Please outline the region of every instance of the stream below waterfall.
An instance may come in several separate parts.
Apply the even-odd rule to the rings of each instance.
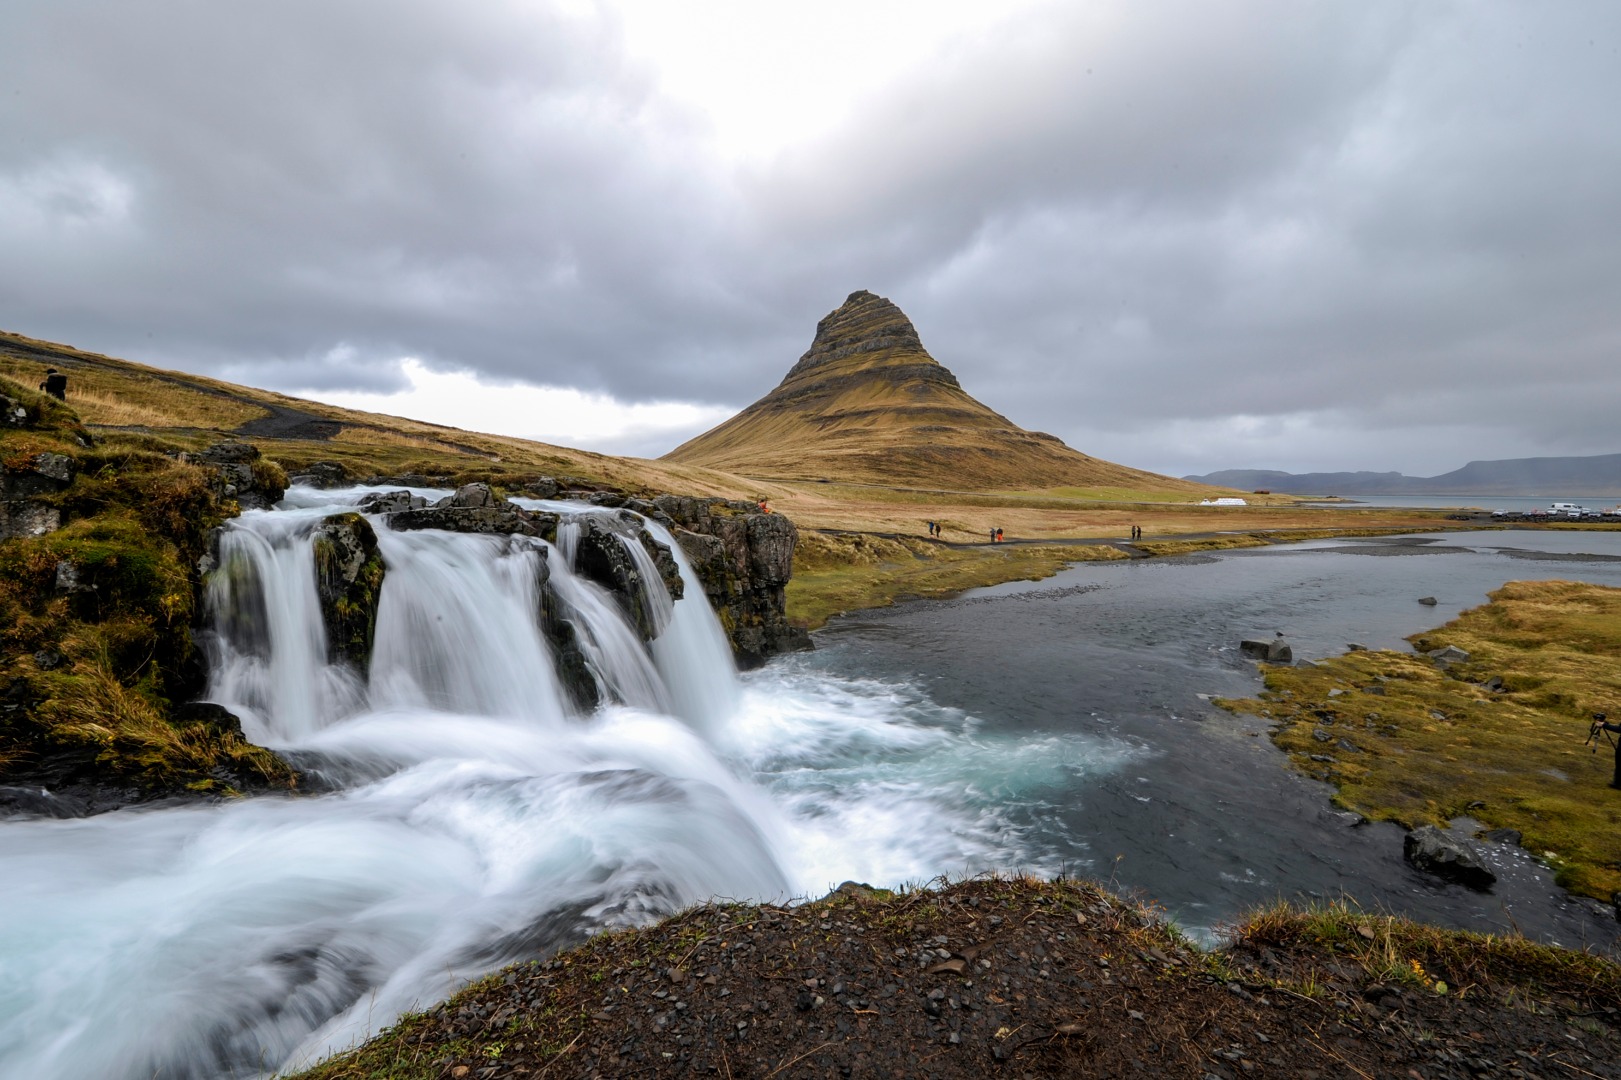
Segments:
[[[386,574],[369,672],[328,664],[311,565],[310,530],[324,515],[354,509],[368,489],[296,490],[277,511],[245,514],[228,530],[221,557],[252,572],[217,575],[209,596],[217,630],[208,697],[237,712],[249,737],[286,753],[331,789],[323,795],[127,810],[88,819],[0,823],[0,1075],[86,1080],[245,1077],[310,1063],[504,963],[545,953],[600,927],[640,923],[714,896],[782,900],[819,895],[846,878],[890,886],[995,869],[1079,874],[1142,890],[1198,935],[1276,896],[1353,899],[1448,925],[1523,931],[1572,946],[1614,944],[1617,925],[1564,898],[1545,871],[1512,848],[1490,850],[1501,884],[1486,895],[1424,879],[1403,864],[1395,827],[1350,827],[1328,807],[1326,787],[1294,775],[1252,722],[1212,710],[1198,694],[1251,695],[1259,681],[1235,648],[1240,637],[1284,629],[1300,657],[1335,654],[1349,641],[1400,648],[1402,636],[1445,621],[1508,579],[1566,577],[1621,586],[1621,537],[1598,533],[1491,533],[1308,544],[1187,558],[1078,566],[1054,578],[841,618],[818,636],[819,649],[738,677],[719,626],[683,562],[687,600],[654,597],[663,634],[648,650],[601,587],[571,572],[567,522],[555,547],[534,539],[377,529]],[[541,561],[576,626],[608,705],[582,716],[562,693],[536,619]],[[569,515],[590,507],[519,501]]]

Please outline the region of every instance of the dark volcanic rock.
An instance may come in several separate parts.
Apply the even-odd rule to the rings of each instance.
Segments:
[[[357,512],[326,517],[315,529],[313,544],[318,596],[328,639],[329,660],[346,660],[363,669],[369,657],[374,636],[377,605],[385,569],[371,524]]]
[[[1423,826],[1408,833],[1404,839],[1404,858],[1416,868],[1482,891],[1488,889],[1496,880],[1495,874],[1483,864],[1473,848],[1448,836],[1434,826]]]
[[[368,494],[361,500],[360,509],[367,513],[392,513],[425,508],[428,504],[427,499],[404,490]]]
[[[553,649],[556,670],[560,683],[572,703],[582,712],[589,712],[600,703],[599,687],[579,642],[577,631],[572,621],[564,617],[564,607],[551,589],[544,586],[541,590],[541,632]]]
[[[1244,655],[1270,663],[1287,664],[1292,662],[1292,648],[1280,633],[1272,639],[1246,639],[1240,642],[1240,650]]]
[[[56,508],[40,502],[24,499],[0,499],[0,540],[42,536],[57,530],[61,524],[60,512]]]
[[[577,571],[612,592],[644,641],[649,641],[662,633],[667,612],[659,599],[651,593],[627,544],[639,544],[651,557],[672,600],[679,600],[684,592],[678,568],[668,547],[655,540],[633,513],[624,512],[619,514],[593,514],[582,517],[575,559]]]
[[[452,494],[441,499],[433,505],[437,508],[492,508],[511,505],[494,494],[488,483],[476,482],[461,486]]]
[[[673,533],[700,580],[727,633],[740,667],[757,667],[775,654],[811,648],[806,631],[788,624],[785,613],[785,585],[791,576],[793,551],[797,543],[797,530],[789,519],[780,514],[759,512],[753,504],[668,495],[653,499],[654,505],[680,527]]]
[[[66,455],[55,453],[41,453],[19,461],[7,461],[0,470],[0,495],[9,498],[52,494],[62,491],[70,485],[75,473],[73,460]]]
[[[334,461],[320,461],[312,463],[290,476],[290,482],[323,489],[343,486],[351,482],[349,471],[343,463]]]
[[[399,531],[434,529],[466,533],[521,535],[555,540],[558,515],[546,512],[524,510],[510,503],[491,507],[431,507],[392,513],[386,519],[390,528]]]
[[[234,499],[243,510],[269,508],[286,494],[280,479],[280,469],[261,467],[261,454],[257,447],[245,442],[225,441],[189,456],[195,464],[212,467],[216,474],[216,493],[220,498]]]
[[[245,739],[239,717],[221,705],[213,702],[198,701],[186,703],[174,707],[171,712],[171,721],[179,726],[200,725],[220,734],[233,735],[240,739]]]
[[[66,455],[54,453],[39,453],[31,457],[6,462],[0,469],[0,539],[8,539],[43,536],[61,527],[61,515],[58,509],[37,497],[54,495],[67,488],[74,479],[74,461]]]

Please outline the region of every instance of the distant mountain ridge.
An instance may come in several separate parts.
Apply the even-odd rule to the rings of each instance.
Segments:
[[[1545,457],[1472,461],[1455,471],[1429,477],[1414,477],[1395,472],[1356,471],[1295,474],[1273,470],[1225,470],[1182,479],[1207,484],[1291,494],[1340,495],[1455,495],[1554,496],[1560,495],[1621,496],[1621,454],[1572,457]]]
[[[889,300],[861,289],[818,323],[813,343],[774,390],[730,419],[669,452],[661,460],[716,469],[751,477],[782,480],[831,480],[974,491],[1082,488],[1215,494],[1203,486],[1090,457],[1049,434],[1025,430],[965,393],[955,376],[927,352],[909,318]]]

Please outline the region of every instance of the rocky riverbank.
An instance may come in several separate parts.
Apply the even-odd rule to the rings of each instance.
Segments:
[[[1443,825],[1465,816],[1494,838],[1518,843],[1555,871],[1559,885],[1596,902],[1595,911],[1621,917],[1621,793],[1608,786],[1615,768],[1610,744],[1599,754],[1583,744],[1595,713],[1618,714],[1621,701],[1621,590],[1572,581],[1509,582],[1491,594],[1491,601],[1444,626],[1412,637],[1414,653],[1361,649],[1304,666],[1264,666],[1265,691],[1259,699],[1221,702],[1227,708],[1265,717],[1274,724],[1273,738],[1300,771],[1334,785],[1336,805],[1370,819],[1394,821],[1409,829]],[[1445,875],[1489,884],[1467,870],[1468,846],[1431,864]]]

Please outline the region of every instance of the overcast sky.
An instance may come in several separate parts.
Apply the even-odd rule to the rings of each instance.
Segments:
[[[1621,452],[1621,5],[1612,1],[1259,3],[658,0],[274,0],[7,0],[0,18],[0,328],[182,370],[425,419],[614,452],[658,455],[768,392],[810,343],[816,321],[861,287],[889,297],[911,316],[929,350],[983,403],[1092,455],[1177,475],[1233,467],[1444,472],[1478,458]]]

